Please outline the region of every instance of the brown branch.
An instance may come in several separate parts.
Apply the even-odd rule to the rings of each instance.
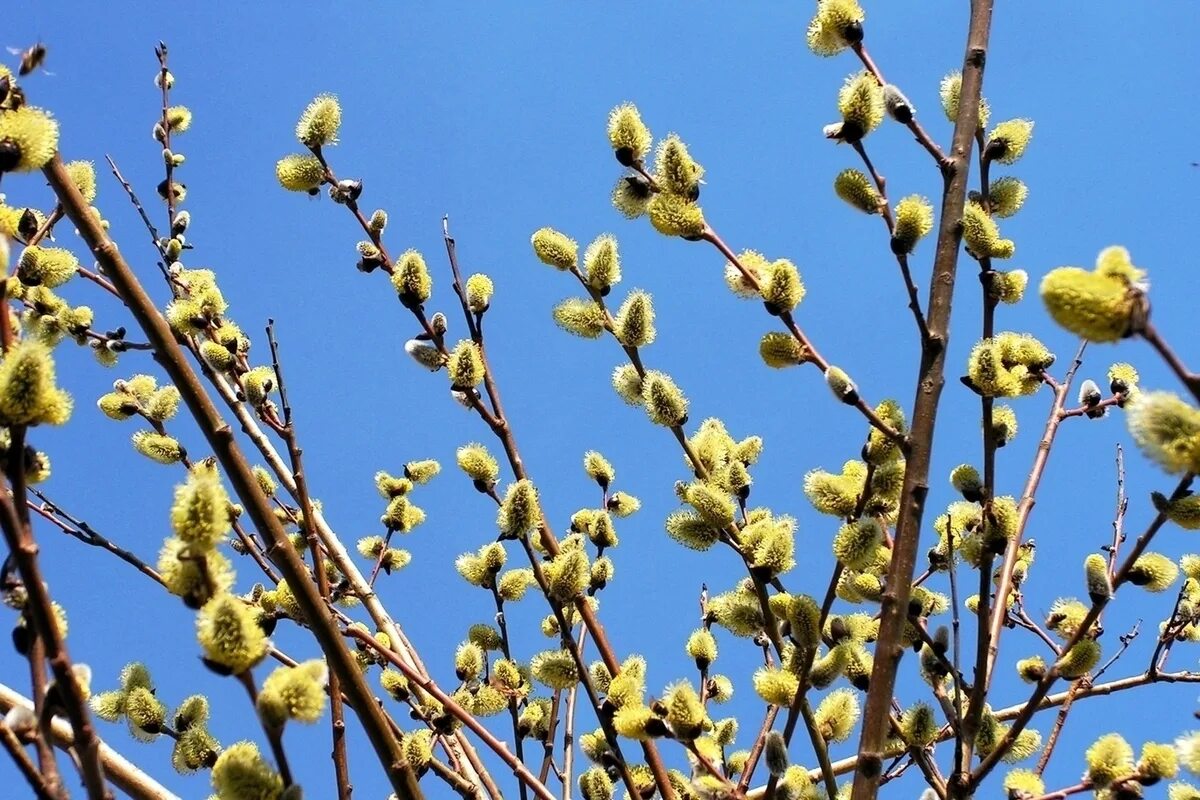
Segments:
[[[917,387],[892,560],[881,605],[881,618],[859,747],[860,757],[851,800],[874,800],[877,794],[888,727],[888,716],[903,648],[902,639],[913,573],[919,548],[920,527],[926,501],[935,422],[943,384],[947,342],[961,235],[961,219],[966,197],[973,133],[978,127],[978,108],[992,16],[992,0],[972,0],[959,108],[948,165],[944,171],[945,180],[927,315],[930,340],[924,344],[916,383]]]
[[[805,333],[799,327],[790,311],[781,311],[778,316],[785,328],[802,347],[806,357],[806,363],[812,363],[824,373],[828,371],[830,364],[815,347]],[[744,266],[739,258],[712,227],[706,225],[701,238],[714,246],[742,275],[745,280],[758,291],[760,287],[756,276]],[[904,435],[894,429],[878,417],[871,406],[867,403],[855,392],[854,400],[848,404],[857,409],[867,420],[874,427],[889,439],[906,448],[907,444]]]
[[[933,140],[920,124],[914,114],[913,118],[905,124],[913,134],[916,140],[933,158],[939,169],[944,169],[948,166],[949,161],[941,149]],[[864,66],[876,79],[880,85],[887,85],[882,73],[869,54],[864,43],[860,41],[850,47],[862,62]]]
[[[506,617],[504,610],[504,602],[493,580],[489,586],[496,610],[495,618],[499,629],[501,640],[501,652],[506,660],[513,661]],[[508,697],[508,707],[512,725],[516,758],[525,764],[524,745],[524,738],[520,731],[518,702],[516,696]],[[524,800],[527,798],[527,788],[522,782],[519,786],[520,797]]]
[[[46,658],[54,675],[58,698],[76,734],[78,753],[85,786],[91,800],[110,800],[112,796],[105,782],[103,765],[99,757],[98,739],[92,726],[86,698],[73,669],[63,634],[53,609],[51,598],[38,561],[39,548],[34,538],[28,513],[24,472],[25,426],[17,425],[9,428],[10,438],[7,472],[12,494],[0,493],[0,524],[13,561],[25,587],[27,600],[23,610],[38,641],[44,645]],[[41,764],[49,780],[53,783],[53,773],[48,765]]]
[[[283,414],[284,436],[300,501],[302,514],[301,527],[311,552],[318,590],[324,601],[329,602],[331,589],[324,565],[321,545],[316,534],[313,518],[313,507],[302,462],[303,451],[299,446],[278,352],[278,344],[274,331],[274,319],[269,319],[266,328],[273,369],[276,377]],[[346,743],[344,714],[340,679],[334,671],[329,670],[329,692],[331,699],[331,719],[332,759],[335,770],[335,783],[338,800],[349,800],[353,788],[350,781]]]
[[[171,151],[171,127],[169,123],[169,98],[170,86],[167,55],[168,51],[165,42],[160,41],[155,51],[160,67],[159,79],[162,103],[161,124],[163,131],[162,146],[165,151]],[[165,158],[165,176],[167,213],[168,219],[168,230],[173,225],[175,216],[175,197],[173,177],[174,167],[172,159]]]
[[[1040,625],[1035,621],[1029,617],[1027,612],[1022,607],[1010,612],[1009,620],[1013,624],[1035,633],[1051,650],[1054,654],[1056,659],[1062,654],[1062,649]]]
[[[165,254],[157,228],[153,224],[131,185],[122,174],[111,156],[107,155],[105,157],[112,173],[124,189],[131,203],[141,218],[151,238],[152,244],[161,257],[165,259]],[[111,292],[116,295],[115,289]]]
[[[1113,522],[1113,536],[1108,556],[1110,581],[1116,569],[1116,562],[1121,544],[1125,541],[1124,519],[1128,506],[1128,498],[1125,491],[1125,472],[1123,452],[1122,446],[1118,443],[1116,447],[1116,468],[1117,476],[1116,509]]]
[[[568,690],[563,735],[563,766],[561,779],[563,794],[563,800],[570,800],[572,780],[574,745],[574,733],[576,700],[578,684],[575,684]]]
[[[768,705],[758,736],[754,741],[736,789],[739,795],[745,794],[753,775],[754,770],[764,748],[767,736],[773,727],[779,710],[777,705]],[[819,780],[822,776],[818,774],[812,779]]]
[[[49,740],[48,732],[45,728],[54,715],[46,713],[46,703],[48,683],[45,659],[45,645],[35,627],[30,633],[29,647],[26,655],[30,669],[31,694],[33,698],[35,714],[41,729],[34,742],[39,768],[56,794],[62,794],[64,787],[52,744]]]
[[[538,778],[544,784],[547,780],[552,767],[554,767],[557,775],[557,768],[553,762],[554,737],[556,733],[562,692],[557,689],[553,694],[551,705],[550,718],[547,730],[547,736],[543,744],[544,755],[542,764],[540,768]]]
[[[341,677],[347,695],[352,698],[365,730],[397,796],[402,800],[423,797],[414,773],[401,752],[354,659],[341,640],[336,625],[300,559],[256,481],[229,425],[222,419],[165,320],[138,281],[119,250],[93,215],[67,174],[60,158],[56,156],[43,170],[61,203],[155,349],[155,357],[174,383],[205,436],[256,527],[271,543],[270,552],[296,596],[300,608],[330,662],[331,670]]]
[[[964,718],[960,718],[961,736],[956,738],[958,756],[955,775],[962,776],[969,772],[976,736],[982,721],[985,699],[990,683],[989,673],[999,642],[990,625],[992,595],[991,584],[995,555],[989,547],[984,554],[979,569],[978,605],[975,612],[978,632],[976,643],[975,679]],[[995,460],[998,443],[994,435],[994,397],[984,394],[981,398],[983,469],[983,500],[982,517],[986,526],[993,521],[996,474]],[[993,288],[995,276],[989,257],[979,257],[979,278],[982,290],[982,340],[994,338],[995,310],[999,301]],[[985,153],[981,130],[975,131],[983,210],[989,214],[988,183],[989,159]],[[997,608],[1001,600],[997,597]]]
[[[819,730],[814,713],[808,701],[807,697],[803,697],[800,704],[800,709],[806,728],[810,733],[811,739],[817,759],[820,765],[821,775],[826,787],[827,797],[835,799],[838,795],[838,791],[836,779],[829,756],[825,741]]]
[[[159,573],[131,552],[119,546],[97,532],[87,523],[70,515],[40,491],[32,488],[28,491],[42,501],[40,505],[27,500],[28,508],[56,526],[65,533],[88,545],[108,551],[132,566],[140,572],[161,585],[165,586],[165,582]]]
[[[38,800],[59,800],[58,794],[51,787],[47,777],[41,773],[25,751],[21,743],[14,732],[0,719],[0,743],[8,753],[32,790]]]
[[[1006,754],[1018,736],[1028,723],[1040,702],[1060,675],[1060,663],[1053,664],[1036,686],[1032,695],[1018,714],[1013,723],[991,753],[979,764],[971,775],[969,785],[976,788]],[[1126,580],[1136,561],[1148,546],[1157,532],[1167,520],[1165,512],[1159,512],[1143,534],[1136,541],[1132,549],[1113,578],[1112,585],[1114,593]],[[1064,656],[1090,631],[1111,597],[1097,597],[1072,636],[1062,649]],[[1191,473],[1183,477],[1170,498],[1175,501],[1187,494],[1194,477]]]
[[[1039,777],[1043,774],[1051,758],[1072,705],[1075,695],[1079,689],[1087,683],[1087,678],[1082,678],[1075,681],[1071,686],[1064,701],[1059,710],[1043,751],[1034,770]]]
[[[391,651],[379,645],[370,634],[356,628],[347,628],[345,635],[366,645],[382,656],[406,676],[408,680],[419,685],[451,714],[474,733],[513,770],[514,775],[531,789],[535,795],[543,800],[557,800],[548,790],[508,748],[489,731],[469,712],[443,691],[429,678],[423,675]]]
[[[985,692],[989,687],[998,653],[1002,627],[1007,616],[1008,598],[1014,587],[1013,574],[1016,566],[1025,528],[1036,501],[1036,494],[1047,465],[1051,450],[1061,422],[1065,419],[1063,412],[1074,378],[1080,365],[1086,345],[1086,340],[1080,345],[1062,383],[1053,383],[1054,399],[1030,470],[1017,509],[1017,530],[1006,546],[1003,561],[996,580],[995,599],[988,627],[989,646],[983,679]],[[1041,633],[1036,626],[1032,630]],[[1046,640],[1054,648],[1053,641]]]
[[[1161,336],[1154,325],[1147,321],[1140,333],[1141,337],[1151,345],[1167,364],[1172,371],[1188,389],[1196,401],[1200,401],[1200,374],[1190,370],[1165,340]]]
[[[282,742],[283,727],[271,725],[264,719],[260,719],[262,729],[267,739],[285,789],[292,786],[294,782],[287,757]],[[251,705],[257,708],[258,693],[254,678],[250,671],[246,670],[235,676],[247,691]]]

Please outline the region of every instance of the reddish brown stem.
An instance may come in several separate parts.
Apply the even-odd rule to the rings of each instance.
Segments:
[[[59,800],[58,794],[52,789],[49,776],[42,773],[29,757],[21,743],[11,729],[0,720],[0,743],[8,753],[27,782],[38,800]]]
[[[919,545],[920,527],[926,501],[935,422],[944,378],[945,360],[961,233],[961,220],[966,197],[969,160],[974,131],[978,128],[978,109],[992,17],[992,0],[972,0],[959,108],[948,167],[944,170],[945,180],[927,318],[931,339],[923,346],[912,413],[912,423],[892,559],[882,603],[880,625],[859,746],[860,757],[851,800],[875,800],[882,774],[884,745],[889,729],[888,718],[903,646],[902,637],[907,618],[907,608]],[[953,796],[962,796],[961,787],[949,790]]]
[[[269,550],[296,597],[301,610],[330,662],[331,672],[337,672],[359,712],[359,718],[400,800],[423,797],[411,766],[404,760],[397,742],[349,650],[341,640],[337,626],[299,556],[256,481],[229,425],[222,419],[171,330],[113,242],[94,216],[68,175],[59,156],[54,157],[43,171],[67,213],[155,349],[155,356],[173,382],[212,449],[255,526],[270,542]]]

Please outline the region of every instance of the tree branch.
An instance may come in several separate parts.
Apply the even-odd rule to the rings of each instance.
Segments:
[[[919,544],[920,527],[926,498],[935,423],[944,377],[946,350],[961,234],[961,220],[966,197],[970,153],[978,121],[979,103],[992,15],[992,0],[972,0],[959,106],[945,180],[927,318],[931,337],[922,350],[907,458],[892,559],[881,607],[881,620],[859,747],[860,756],[851,800],[874,800],[878,792],[890,708],[900,659],[907,607]]]
[[[70,179],[59,156],[54,157],[43,170],[65,210],[155,349],[155,356],[173,382],[219,460],[229,480],[258,530],[271,541],[271,554],[292,589],[304,615],[330,661],[331,671],[337,672],[354,703],[367,734],[397,796],[403,800],[423,797],[414,773],[401,752],[352,655],[341,640],[336,625],[300,559],[256,481],[229,425],[221,418],[167,324]]]

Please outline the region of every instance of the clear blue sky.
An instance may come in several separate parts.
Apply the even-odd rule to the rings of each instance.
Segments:
[[[693,401],[693,422],[720,415],[734,434],[766,437],[752,500],[799,517],[799,563],[787,585],[817,595],[827,583],[833,522],[814,513],[799,489],[804,472],[855,457],[865,430],[859,416],[833,402],[815,370],[769,371],[757,360],[756,342],[772,323],[758,304],[735,301],[723,287],[720,257],[704,245],[666,239],[612,211],[608,194],[620,171],[603,136],[606,114],[618,102],[634,100],[657,135],[678,131],[708,170],[703,202],[708,219],[732,245],[795,260],[809,289],[798,321],[830,359],[850,371],[868,398],[912,401],[917,343],[882,226],[835,199],[831,180],[855,155],[822,139],[821,126],[836,119],[836,88],[858,65],[851,55],[826,60],[810,55],[802,38],[812,4],[484,5],[148,4],[20,3],[5,13],[4,45],[49,44],[49,71],[28,80],[28,97],[58,115],[65,158],[116,159],[161,226],[165,213],[153,197],[162,169],[150,132],[157,113],[153,45],[165,38],[177,80],[174,100],[194,110],[193,129],[178,141],[193,219],[189,265],[216,268],[235,319],[255,336],[255,356],[265,360],[264,320],[275,316],[313,490],[347,540],[376,532],[381,507],[371,476],[415,458],[439,458],[448,469],[417,497],[430,521],[406,540],[415,563],[384,583],[383,596],[438,677],[452,685],[452,651],[470,623],[490,618],[490,598],[458,580],[452,558],[494,537],[493,510],[452,467],[455,448],[488,432],[447,397],[445,378],[417,370],[401,349],[414,326],[382,276],[355,273],[357,230],[343,208],[279,190],[272,171],[277,158],[296,149],[294,121],[313,94],[335,92],[345,108],[341,144],[329,154],[338,173],[364,178],[363,207],[387,209],[391,249],[422,249],[435,269],[435,308],[453,309],[440,237],[440,216],[449,212],[465,270],[491,273],[498,290],[488,319],[490,350],[517,437],[555,529],[595,496],[579,465],[584,450],[601,449],[616,464],[619,487],[642,497],[643,511],[620,526],[616,582],[603,593],[602,613],[619,651],[649,656],[651,692],[696,671],[682,651],[701,582],[723,591],[743,574],[730,554],[686,552],[667,539],[661,522],[675,506],[672,483],[686,476],[674,441],[616,398],[607,381],[620,353],[611,341],[581,341],[556,330],[549,309],[574,287],[533,258],[527,240],[536,228],[550,224],[585,242],[608,230],[622,241],[626,286],[654,294],[661,333],[646,360],[674,375]],[[1032,189],[1024,212],[1003,225],[1033,283],[1063,263],[1090,266],[1101,247],[1122,242],[1151,274],[1155,320],[1193,362],[1195,272],[1190,249],[1200,192],[1195,95],[1200,10],[1192,3],[999,3],[985,84],[995,120],[1026,116],[1038,122],[1030,153],[1013,169]],[[206,672],[196,658],[192,613],[115,560],[44,527],[38,529],[51,590],[70,612],[72,654],[94,667],[96,689],[111,687],[121,666],[135,657],[151,666],[164,701],[206,691],[216,704],[214,732],[225,744],[256,732],[239,688]],[[33,438],[55,462],[47,493],[102,531],[152,561],[166,533],[170,491],[181,472],[144,462],[128,446],[133,427],[103,419],[94,402],[113,380],[153,367],[137,352],[107,373],[67,343],[60,358],[62,379],[77,398],[71,425]],[[1040,547],[1027,595],[1038,616],[1060,595],[1084,595],[1081,560],[1108,540],[1114,501],[1113,448],[1129,438],[1120,416],[1065,424],[1028,531]],[[966,2],[869,2],[866,40],[885,74],[908,93],[936,139],[950,139],[936,95],[939,78],[962,62]],[[1089,737],[1117,728],[1136,744],[1193,726],[1194,687],[1158,687],[1076,706],[1048,780],[1051,787],[1075,782]],[[980,325],[974,264],[963,259],[927,521],[953,498],[945,477],[955,464],[980,460],[978,400],[956,382]],[[941,178],[902,128],[889,123],[867,143],[895,198],[915,192],[937,197]],[[1110,675],[1141,671],[1173,598],[1127,589],[1105,621],[1107,645],[1141,617],[1143,635]],[[165,299],[143,228],[115,182],[102,172],[99,204],[129,259],[158,297]],[[1019,495],[1050,400],[1044,393],[1015,402],[1023,429],[1000,455],[1000,492]],[[287,743],[310,798],[329,794],[327,724],[287,731]],[[105,737],[186,798],[207,796],[206,777],[178,778],[169,767],[169,742],[139,745],[117,727],[100,725]],[[748,746],[761,711],[748,682],[757,656],[750,645],[724,638],[718,669],[735,677],[740,699],[729,709],[746,721],[737,745]],[[1036,332],[1060,355],[1059,375],[1076,344],[1050,324],[1033,292],[1024,304],[999,311],[998,328]],[[1178,388],[1145,346],[1093,347],[1081,375],[1101,379],[1113,360],[1133,360],[1150,386]],[[1138,532],[1151,516],[1147,495],[1172,483],[1129,447],[1130,528]],[[1004,639],[995,705],[1018,702],[1026,695],[1010,664],[1042,646],[1018,630]],[[357,798],[387,794],[364,740],[354,732],[351,756]],[[544,606],[531,598],[515,613],[522,656],[552,645],[535,631]],[[83,285],[71,285],[67,297],[95,305],[99,328],[128,323],[120,307]],[[49,194],[37,176],[3,181],[11,202],[48,206]],[[26,688],[26,669],[7,647],[0,655],[3,682]],[[1172,556],[1188,552],[1189,534],[1169,528],[1155,545]],[[910,657],[898,694],[905,704],[924,697]],[[207,453],[195,430],[183,419],[173,426],[195,455]],[[924,297],[932,245],[926,242],[913,261]],[[1194,667],[1197,650],[1183,644],[1171,658],[1176,668]],[[278,642],[300,655],[306,645],[282,624]],[[0,759],[0,786],[19,779]],[[890,792],[910,797],[917,787],[908,780]],[[446,796],[444,785],[426,780],[430,796]],[[58,240],[78,247],[67,224]],[[795,758],[812,766],[806,745]]]

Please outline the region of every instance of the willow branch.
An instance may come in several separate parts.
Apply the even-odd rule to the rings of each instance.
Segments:
[[[349,627],[344,634],[368,646],[381,655],[412,682],[419,685],[451,714],[474,733],[507,765],[511,768],[515,776],[528,787],[540,800],[558,800],[548,790],[508,748],[489,731],[469,712],[443,691],[429,678],[423,675],[391,651],[379,645],[369,633]]]
[[[1064,410],[1073,381],[1081,362],[1087,342],[1081,342],[1071,366],[1061,384],[1054,384],[1054,398],[1017,510],[1017,532],[1007,543],[1003,560],[996,583],[995,598],[988,627],[990,646],[988,650],[984,679],[985,688],[989,687],[998,653],[1001,633],[1007,613],[1009,596],[1014,587],[1013,574],[1016,566],[1025,528],[1036,501],[1036,494],[1047,465],[1052,447],[1061,422],[1065,419]]]
[[[920,527],[926,501],[935,422],[942,389],[952,301],[958,261],[962,215],[966,199],[969,158],[978,121],[979,103],[992,15],[992,0],[972,0],[959,107],[949,160],[943,171],[945,178],[927,316],[930,338],[923,346],[912,413],[912,423],[892,559],[881,605],[881,620],[859,746],[860,757],[851,800],[874,800],[878,791],[890,709],[899,662],[903,652],[902,638],[919,543]]]
[[[1060,675],[1061,660],[1052,665],[1036,686],[1032,695],[1018,714],[1013,723],[997,745],[972,773],[969,782],[971,787],[977,787],[1009,750],[1022,730],[1026,727],[1041,701]],[[1136,561],[1148,546],[1157,532],[1167,520],[1165,512],[1159,512],[1137,541],[1113,578],[1112,587],[1114,593],[1127,579]],[[1089,634],[1090,630],[1111,598],[1112,597],[1097,597],[1072,636],[1062,648],[1064,658],[1081,639]],[[1186,495],[1194,477],[1191,473],[1183,477],[1170,498],[1175,501]]]
[[[423,796],[410,765],[406,761],[353,656],[341,640],[337,626],[299,556],[258,485],[229,425],[222,419],[165,320],[138,281],[119,250],[96,219],[68,175],[59,157],[55,156],[43,170],[68,215],[154,347],[155,357],[174,383],[221,464],[229,480],[258,530],[268,538],[273,559],[292,589],[303,614],[329,660],[332,672],[337,672],[359,712],[359,718],[397,796],[403,800]]]
[[[1187,388],[1195,400],[1200,402],[1200,373],[1193,372],[1187,367],[1169,344],[1163,339],[1154,325],[1147,321],[1140,333],[1141,337],[1150,344],[1163,359],[1171,370]]]
[[[917,288],[914,282],[908,262],[908,253],[898,252],[893,248],[909,300],[908,306],[915,320],[922,343],[929,339],[929,332],[925,317],[921,307]],[[895,226],[886,189],[886,180],[876,169],[869,157],[861,140],[853,142],[852,146],[862,159],[870,174],[881,197],[880,213],[890,238],[894,234]]]
[[[324,566],[322,550],[313,521],[313,506],[307,485],[302,458],[303,452],[299,445],[278,352],[278,344],[274,331],[274,320],[269,320],[266,329],[273,368],[277,382],[283,414],[284,436],[301,505],[301,528],[308,542],[313,561],[313,569],[320,595],[327,604],[330,598],[330,585]],[[335,784],[339,800],[348,800],[352,791],[349,774],[345,735],[345,726],[340,677],[330,670],[329,681],[329,692],[331,700],[331,720],[332,758],[335,770]]]
[[[13,730],[0,719],[0,743],[9,754],[21,774],[34,792],[37,800],[58,800],[57,793],[52,790],[45,776],[40,771],[26,752]]]
[[[916,118],[914,114],[912,119],[905,124],[913,134],[916,140],[932,157],[940,169],[945,169],[949,167],[949,160],[938,145],[934,141]],[[881,71],[868,52],[865,43],[861,41],[851,45],[852,51],[857,55],[864,66],[874,77],[881,86],[886,85],[886,81]]]
[[[785,328],[802,347],[806,359],[805,363],[812,363],[824,373],[828,371],[830,364],[816,348],[796,322],[790,311],[781,311],[778,315]],[[745,267],[740,260],[712,227],[706,225],[701,238],[714,246],[741,274],[746,281],[756,290],[760,290],[759,282],[755,274]],[[908,446],[904,435],[879,418],[871,406],[856,393],[850,405],[858,410],[870,424],[890,440],[904,447]]]
[[[38,561],[39,548],[34,538],[26,504],[24,469],[25,426],[17,425],[9,429],[11,439],[7,469],[12,494],[0,492],[0,524],[13,561],[25,587],[27,600],[23,610],[39,641],[44,645],[46,658],[53,674],[59,700],[76,734],[78,755],[85,786],[90,800],[110,800],[112,795],[105,783],[103,765],[99,756],[99,740],[95,733],[85,695],[72,667],[64,636],[53,609],[51,598]]]
[[[40,500],[40,504],[27,500],[28,508],[60,529],[66,534],[90,546],[108,551],[136,569],[147,577],[165,587],[165,582],[159,573],[135,555],[95,531],[88,523],[73,516],[64,510],[39,490],[32,488],[28,491]]]

